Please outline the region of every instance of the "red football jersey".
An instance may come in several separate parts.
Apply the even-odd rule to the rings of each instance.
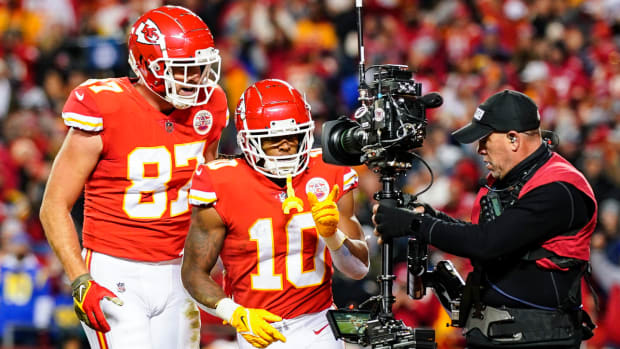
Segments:
[[[219,141],[221,131],[229,121],[226,97],[222,89],[217,88],[206,105],[173,111],[170,115],[163,114],[150,105],[139,93],[128,78],[115,79],[89,80],[73,90],[64,107],[62,116],[66,125],[87,131],[99,132],[103,142],[103,149],[98,163],[85,184],[83,239],[84,247],[113,256],[143,261],[162,261],[178,258],[182,252],[190,221],[191,212],[188,202],[188,193],[191,183],[191,178],[197,164],[204,162],[204,150],[209,144]]]
[[[282,206],[287,191],[250,167],[244,159],[214,160],[197,168],[190,192],[190,204],[198,206],[213,205],[227,226],[227,234],[220,255],[225,268],[225,290],[237,303],[250,308],[263,308],[284,318],[292,318],[300,315],[324,310],[333,304],[331,285],[332,269],[331,257],[323,240],[318,237],[306,193],[314,192],[320,201],[326,198],[334,184],[339,184],[341,195],[356,187],[358,178],[354,169],[326,164],[321,160],[321,152],[313,150],[307,170],[292,179],[296,196],[304,201],[304,212],[293,211],[287,215],[283,213]]]

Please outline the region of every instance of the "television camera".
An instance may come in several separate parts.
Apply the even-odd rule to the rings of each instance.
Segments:
[[[323,127],[324,160],[330,163],[348,165],[356,165],[365,164],[375,171],[391,166],[395,171],[405,171],[411,168],[411,158],[417,156],[410,151],[421,146],[426,135],[426,122],[425,109],[439,107],[443,101],[440,95],[434,92],[421,96],[422,84],[412,79],[412,73],[405,65],[374,65],[365,70],[358,91],[362,104],[355,112],[353,121],[345,115],[334,121],[327,121]]]
[[[354,113],[353,120],[346,116],[324,123],[322,135],[323,160],[328,163],[353,166],[364,164],[375,173],[379,173],[382,189],[373,197],[383,204],[402,207],[415,205],[416,196],[428,190],[432,183],[432,171],[429,165],[412,150],[422,146],[426,135],[426,109],[439,107],[443,102],[441,96],[434,92],[422,95],[422,84],[412,79],[413,73],[404,65],[375,65],[365,68],[363,55],[362,0],[356,0],[358,35],[358,48],[360,53],[358,99],[362,104]],[[328,318],[332,331],[336,337],[348,342],[376,348],[436,348],[434,329],[413,329],[405,326],[403,322],[394,318],[392,311],[394,300],[392,293],[393,276],[393,241],[382,241],[382,269],[378,279],[382,294],[373,297],[360,304],[357,309],[328,311]],[[432,287],[445,309],[451,314],[453,325],[458,324],[458,307],[464,283],[449,261],[441,261],[431,270],[428,260],[428,247],[411,238],[408,245],[408,294],[415,299],[421,298],[428,287]],[[415,196],[404,194],[394,186],[396,178],[412,168],[412,164],[417,158],[431,173],[431,183]]]

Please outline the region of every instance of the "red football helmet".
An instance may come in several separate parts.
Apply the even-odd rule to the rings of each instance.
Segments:
[[[267,176],[275,178],[285,178],[289,175],[296,176],[305,170],[309,161],[309,155],[313,142],[314,123],[311,117],[310,106],[300,92],[284,81],[273,79],[266,79],[258,82],[249,87],[243,94],[238,103],[235,114],[236,119],[235,124],[238,132],[237,137],[237,142],[243,152],[248,163],[257,171]],[[263,138],[294,135],[299,135],[298,153],[292,155],[278,156],[267,156],[263,150],[262,143]]]
[[[131,28],[128,41],[129,57],[129,63],[136,74],[146,85],[149,89],[179,109],[207,103],[220,77],[220,58],[218,50],[214,48],[214,42],[211,32],[203,21],[192,12],[182,7],[174,6],[164,6],[149,11],[140,17]],[[175,72],[178,76],[182,73],[182,79],[175,79]],[[194,79],[195,74],[199,74],[199,80]]]

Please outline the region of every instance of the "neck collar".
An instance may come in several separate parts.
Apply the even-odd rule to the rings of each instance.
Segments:
[[[547,145],[543,143],[539,147],[538,149],[511,169],[504,178],[495,182],[493,186],[499,189],[506,188],[515,184],[520,180],[526,178],[526,180],[540,167],[550,158],[552,154]]]

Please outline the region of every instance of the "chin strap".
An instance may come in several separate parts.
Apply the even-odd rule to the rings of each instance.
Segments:
[[[298,163],[296,159],[286,160],[265,159],[264,164],[264,170],[268,173],[270,173],[281,178],[286,174],[287,178],[293,176],[297,168]]]

